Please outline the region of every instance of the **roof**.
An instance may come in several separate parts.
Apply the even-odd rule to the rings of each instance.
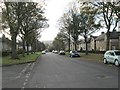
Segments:
[[[81,39],[77,42],[80,43],[85,43],[85,40],[83,39]],[[89,44],[90,43],[91,39],[92,38],[88,38],[87,40]]]
[[[104,40],[106,33],[100,35],[95,39],[98,41]]]
[[[92,34],[90,37],[95,39],[99,36],[94,36]]]
[[[115,32],[110,32],[110,39],[118,39],[120,36],[120,32],[113,31]]]
[[[120,32],[112,31],[114,32],[110,32],[110,39],[118,39],[120,36]],[[106,33],[104,33],[102,34],[95,39],[98,41],[100,41],[105,39],[105,37]]]
[[[85,42],[84,39],[81,39],[77,42],[80,43],[84,43]]]
[[[120,51],[120,50],[109,50],[107,51],[105,52],[116,52]]]

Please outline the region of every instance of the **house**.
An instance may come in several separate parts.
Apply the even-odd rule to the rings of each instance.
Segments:
[[[96,51],[106,51],[107,38],[106,33],[102,32],[101,31],[101,35],[97,36],[90,36],[90,38],[88,38],[87,42],[88,40],[88,50],[91,51],[91,50]],[[111,50],[116,49],[120,49],[120,31],[112,31],[114,32],[110,32],[110,36],[109,49]],[[86,50],[86,45],[84,39],[81,39],[78,44],[78,50]]]
[[[11,40],[8,39],[8,37],[7,39],[3,33],[2,39],[1,37],[0,40],[0,48],[2,48],[2,51],[11,51]]]
[[[96,50],[99,51],[105,51],[106,49],[106,35],[103,31],[101,34],[102,35],[100,35],[95,39],[96,43]]]
[[[91,34],[90,39],[91,37],[90,46],[91,50],[96,51],[96,38],[99,36],[92,36]]]
[[[80,50],[81,52],[81,50],[85,51],[86,49],[86,44],[84,39],[81,39],[78,43],[78,50]],[[90,44],[91,38],[88,38],[87,41],[88,50],[90,51],[91,49]]]
[[[78,50],[81,50],[79,51],[85,50],[85,44],[84,39],[80,39],[78,43]]]
[[[74,42],[71,38],[70,46],[70,50],[75,50],[74,43]]]
[[[114,31],[112,32],[110,32],[110,36],[109,49],[111,50],[116,49],[120,49],[120,32]],[[105,51],[106,50],[107,38],[106,33],[102,32],[100,36],[99,36],[95,39],[96,41],[96,50],[99,51]]]
[[[107,38],[106,33],[102,32],[101,31],[101,35],[97,36],[92,36],[91,34],[90,39],[89,37],[87,41],[88,43],[88,50],[90,51],[94,50],[92,51],[106,51]],[[120,31],[112,31],[114,32],[110,32],[110,36],[109,49],[111,50],[115,49],[119,49],[120,51]],[[86,50],[86,46],[85,41],[84,39],[80,39],[78,42],[77,46],[77,50],[79,51],[83,50],[84,52]],[[74,51],[74,43],[71,39],[71,47],[70,45],[72,51],[73,49]]]
[[[113,31],[115,32],[111,32],[110,35],[110,44],[109,48],[112,49],[120,49],[119,45],[120,47],[119,41],[120,43],[120,32],[119,32]]]

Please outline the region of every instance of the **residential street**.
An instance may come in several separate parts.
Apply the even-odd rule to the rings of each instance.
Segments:
[[[89,61],[79,60],[75,59],[77,58],[72,58],[65,56],[60,55],[52,53],[48,53],[39,57],[37,61],[34,63],[25,64],[21,65],[16,65],[7,67],[3,67],[2,77],[3,81],[3,88],[118,88],[118,68],[114,66],[108,65],[106,65],[100,62]]]

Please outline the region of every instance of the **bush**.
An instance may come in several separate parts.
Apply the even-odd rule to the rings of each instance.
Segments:
[[[97,51],[91,50],[93,51],[88,51],[88,53],[92,53],[103,54],[106,52],[104,51]],[[85,51],[77,51],[80,52],[85,53]]]
[[[18,54],[22,54],[23,52],[22,48],[21,50],[20,48],[17,52]]]
[[[11,51],[2,51],[2,56],[4,56],[2,57],[7,56],[11,54]]]

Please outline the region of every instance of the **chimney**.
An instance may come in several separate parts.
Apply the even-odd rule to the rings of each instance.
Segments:
[[[101,32],[101,35],[105,33],[103,32]]]

